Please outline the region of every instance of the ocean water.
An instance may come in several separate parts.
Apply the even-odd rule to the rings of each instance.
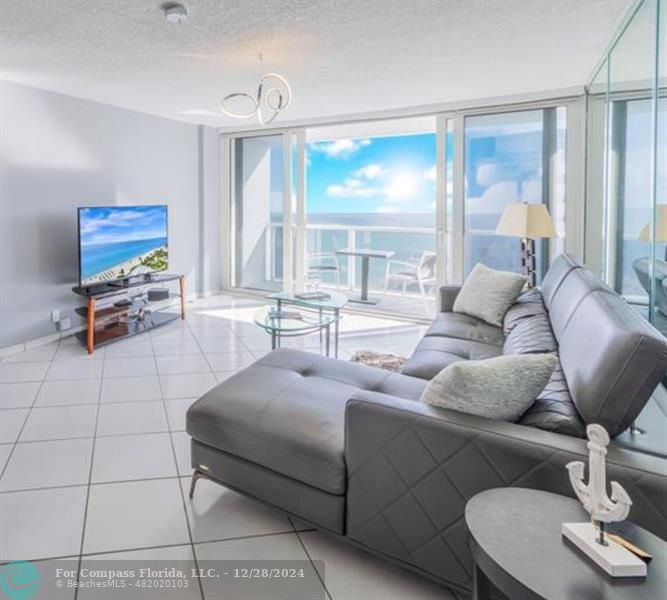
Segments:
[[[103,244],[87,245],[81,247],[81,278],[86,279],[131,259],[163,246],[167,246],[167,237],[155,238]]]

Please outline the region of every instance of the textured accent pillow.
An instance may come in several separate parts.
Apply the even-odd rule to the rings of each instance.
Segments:
[[[505,314],[518,297],[526,282],[526,278],[518,274],[490,269],[481,263],[477,263],[465,281],[454,303],[453,312],[466,314],[480,319],[492,325],[502,327]]]
[[[498,420],[515,422],[529,409],[548,382],[557,362],[556,356],[552,354],[525,354],[502,356],[479,361],[460,361],[449,365],[431,380],[422,394],[420,400],[428,404]]]

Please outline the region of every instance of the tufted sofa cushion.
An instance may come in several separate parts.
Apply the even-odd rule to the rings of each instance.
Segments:
[[[548,315],[545,314],[541,315],[536,315],[519,321],[508,335],[503,346],[503,354],[522,354],[549,353],[557,351],[558,345],[551,329]]]
[[[536,288],[530,288],[519,296],[514,304],[508,310],[504,318],[502,331],[505,336],[509,335],[516,326],[525,319],[533,316],[542,315],[546,315],[547,313],[540,290]]]
[[[587,437],[585,425],[574,404],[568,388],[567,382],[559,359],[557,364],[545,389],[539,395],[535,402],[521,418],[518,423],[545,430],[581,438]]]
[[[191,406],[187,414],[187,431],[197,441],[332,494],[343,495],[346,489],[346,469],[344,457],[344,421],[345,403],[354,393],[363,390],[379,392],[418,401],[426,382],[399,374],[295,350],[284,349],[272,352],[211,390]]]
[[[558,345],[551,327],[548,313],[544,306],[540,292],[534,289],[523,294],[508,311],[505,316],[503,327],[506,336],[503,346],[503,354],[522,354],[556,352]]]

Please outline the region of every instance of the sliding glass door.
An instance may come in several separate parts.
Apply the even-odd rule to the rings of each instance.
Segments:
[[[436,143],[435,120],[432,116],[407,119],[311,129],[307,131],[306,157],[306,250],[304,274],[306,282],[344,291],[352,298],[358,297],[364,285],[361,253],[372,252],[366,284],[375,307],[380,310],[419,316],[430,316],[435,312],[436,268]]]
[[[464,276],[479,262],[493,268],[510,271],[521,271],[520,239],[495,234],[496,227],[507,205],[524,202],[547,204],[554,222],[561,235],[564,231],[564,201],[565,109],[549,108],[536,110],[469,116],[465,118],[465,125],[464,252]],[[536,259],[538,282],[548,262],[548,241],[539,241],[536,245]]]
[[[232,286],[254,290],[304,289],[315,286],[339,291],[360,301],[362,288],[374,303],[365,302],[365,309],[429,319],[437,309],[437,286],[461,282],[478,261],[497,269],[519,271],[521,267],[520,240],[494,233],[506,206],[521,202],[547,204],[559,238],[537,243],[538,281],[546,267],[549,255],[563,250],[565,231],[565,151],[568,111],[565,107],[543,106],[530,110],[483,113],[458,113],[292,130],[232,139]]]

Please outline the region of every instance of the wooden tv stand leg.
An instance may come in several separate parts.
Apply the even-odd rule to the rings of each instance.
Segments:
[[[185,277],[181,276],[179,279],[180,300],[181,314],[181,320],[185,319]]]
[[[95,305],[96,303],[94,298],[90,297],[88,298],[87,315],[87,348],[88,354],[92,354],[94,349],[95,316]]]

